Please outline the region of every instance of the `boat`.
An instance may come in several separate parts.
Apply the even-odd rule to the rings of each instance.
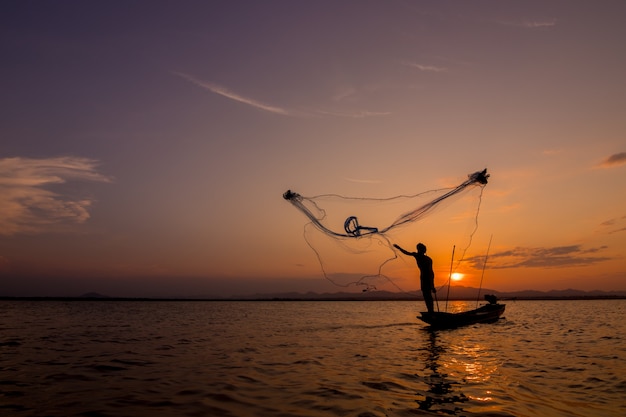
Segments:
[[[457,313],[441,312],[421,312],[421,316],[416,317],[430,325],[430,329],[446,329],[455,328],[468,325],[480,323],[493,323],[499,320],[505,310],[505,304],[498,303],[496,297],[491,295],[485,295],[485,299],[490,302],[476,309]]]

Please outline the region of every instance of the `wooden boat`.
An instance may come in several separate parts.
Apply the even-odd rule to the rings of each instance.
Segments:
[[[416,317],[429,324],[432,329],[446,329],[459,327],[479,323],[492,323],[497,321],[504,312],[505,308],[505,304],[501,304],[497,303],[497,298],[488,298],[489,303],[477,309],[457,313],[439,312],[421,312],[421,316]]]

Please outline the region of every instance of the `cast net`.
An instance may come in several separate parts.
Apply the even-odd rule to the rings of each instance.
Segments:
[[[404,291],[392,277],[394,269],[393,264],[398,257],[398,253],[392,244],[400,242],[407,245],[412,250],[418,241],[440,240],[443,232],[456,242],[464,241],[464,250],[458,262],[462,261],[478,226],[478,216],[483,190],[488,181],[487,169],[469,175],[465,181],[455,187],[437,189],[410,195],[401,195],[385,198],[350,197],[336,194],[326,194],[308,197],[288,189],[282,196],[308,218],[309,222],[304,227],[304,238],[315,254],[325,278],[335,285],[341,287],[360,286],[365,291],[384,288]],[[474,195],[464,199],[467,203],[458,209],[450,211],[449,202],[460,200],[473,190]]]

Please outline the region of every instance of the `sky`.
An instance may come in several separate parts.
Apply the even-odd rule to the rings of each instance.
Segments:
[[[532,289],[626,290],[626,53],[625,3],[621,1],[232,1],[69,1],[57,2],[11,1],[2,3],[0,29],[0,296],[75,296],[91,291],[114,296],[222,296],[277,292],[361,291],[360,287],[340,288],[325,278],[304,226],[309,220],[281,196],[289,188],[306,197],[327,194],[369,198],[409,195],[459,185],[473,172],[488,168],[489,184],[434,211],[428,227],[415,221],[410,233],[390,238],[408,249],[423,240],[435,265],[436,285],[444,285],[451,270],[451,250],[472,238],[467,257],[485,257],[488,263],[458,266],[464,278],[455,284],[509,291]],[[400,256],[385,272],[393,286],[382,289],[410,291],[420,288],[413,260]],[[363,273],[340,247],[332,255],[343,274]],[[466,218],[463,227],[453,219]]]

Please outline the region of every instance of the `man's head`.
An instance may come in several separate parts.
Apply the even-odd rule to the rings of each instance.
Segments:
[[[420,253],[425,253],[427,248],[426,247],[423,243],[418,243],[416,246],[417,252]]]

